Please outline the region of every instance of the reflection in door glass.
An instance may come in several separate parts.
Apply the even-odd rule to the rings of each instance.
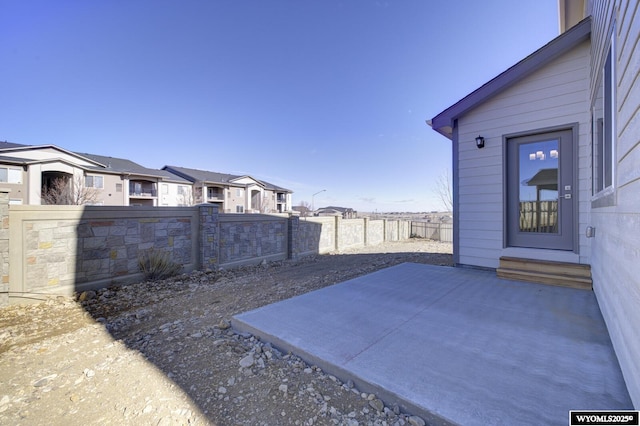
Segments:
[[[519,144],[519,231],[524,232],[549,233],[558,233],[558,159],[559,155],[558,140],[550,140],[538,142]]]

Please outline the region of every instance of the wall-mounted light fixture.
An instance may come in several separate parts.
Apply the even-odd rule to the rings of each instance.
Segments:
[[[475,138],[477,148],[481,149],[482,148],[485,146],[485,142],[484,137],[483,137],[479,135],[479,136]]]

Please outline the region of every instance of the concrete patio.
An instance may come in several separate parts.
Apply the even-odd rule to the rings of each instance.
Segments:
[[[351,379],[360,390],[375,393],[388,405],[398,403],[403,411],[420,416],[431,424],[490,425],[568,425],[569,409],[633,409],[612,345],[593,292],[498,279],[494,272],[406,263],[235,316],[232,322],[233,328],[251,333],[285,351],[290,351],[345,381]]]

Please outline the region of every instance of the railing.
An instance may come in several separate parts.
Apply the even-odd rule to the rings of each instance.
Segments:
[[[158,192],[154,189],[141,189],[143,190],[138,190],[130,191],[129,194],[130,197],[156,197]]]
[[[558,200],[553,201],[534,201],[520,202],[519,228],[521,232],[558,233]]]
[[[448,242],[453,242],[453,223],[443,223],[412,221],[411,224],[411,236],[414,237],[425,238],[437,241]]]
[[[146,183],[136,182],[134,181],[129,183],[129,197],[157,197],[157,190],[155,184],[144,182]]]

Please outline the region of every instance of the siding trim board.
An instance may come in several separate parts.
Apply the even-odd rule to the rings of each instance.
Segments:
[[[458,133],[457,119],[454,123],[452,135],[453,139],[452,154],[452,179],[453,201],[453,261],[454,265],[458,265],[460,262],[460,253],[459,249],[460,245],[460,220],[458,212],[460,211],[460,198],[459,177],[460,171]]]

